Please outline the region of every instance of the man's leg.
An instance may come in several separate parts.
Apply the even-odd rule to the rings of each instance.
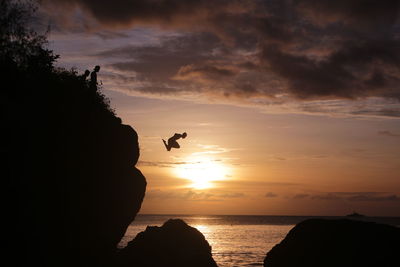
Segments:
[[[171,147],[179,149],[180,147],[180,145],[175,141],[171,142],[170,142],[167,144]]]
[[[163,142],[168,152],[169,151],[170,151],[171,148],[170,148],[164,139],[162,139]]]

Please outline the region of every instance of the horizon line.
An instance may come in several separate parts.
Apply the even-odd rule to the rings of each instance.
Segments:
[[[255,214],[187,214],[159,213],[139,213],[136,215],[155,216],[244,216],[242,217],[249,216],[260,216],[279,217],[349,217],[346,215],[277,215]],[[364,215],[365,217],[370,218],[400,218],[400,215]]]

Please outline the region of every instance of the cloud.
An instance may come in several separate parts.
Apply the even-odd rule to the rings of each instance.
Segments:
[[[164,67],[173,67],[173,72],[163,78],[172,77],[172,74],[176,74],[180,67],[192,63],[210,59],[212,51],[221,45],[220,40],[214,35],[207,33],[200,33],[196,34],[179,34],[164,37],[159,44],[141,45],[127,45],[103,51],[96,54],[94,56],[105,57],[109,57],[123,59],[127,64],[122,67],[116,66],[123,70],[130,70],[131,66],[135,72],[144,73],[151,71],[154,67],[157,73],[157,68],[164,70]],[[137,61],[137,65],[131,64]],[[166,66],[162,64],[171,64]]]
[[[300,183],[284,182],[270,182],[246,180],[230,180],[228,181],[216,181],[213,183],[218,184],[222,184],[229,183],[229,185],[233,187],[236,186],[239,188],[250,186],[252,187],[257,186],[261,187],[266,186],[286,187],[295,187],[304,185]]]
[[[318,200],[342,200],[354,202],[377,202],[390,201],[388,202],[396,201],[400,201],[400,196],[393,194],[385,192],[326,192],[328,193],[315,194],[311,196],[311,199]]]
[[[293,196],[293,199],[297,199],[296,200],[300,199],[304,199],[309,197],[311,195],[307,194],[297,194]]]
[[[387,130],[381,130],[383,131],[378,131],[378,134],[381,135],[393,137],[400,137],[400,134],[397,134]]]
[[[271,192],[267,192],[265,195],[266,198],[274,198],[278,196],[276,193]]]
[[[298,9],[304,14],[308,16],[318,23],[326,24],[339,21],[342,23],[355,27],[374,27],[382,25],[392,24],[396,20],[400,3],[396,0],[388,0],[383,3],[379,1],[347,0],[338,0],[334,1],[324,0],[304,0],[297,3]]]
[[[158,189],[154,190],[150,190],[146,193],[146,197],[150,199],[161,199],[165,200],[169,199],[173,199],[189,201],[223,201],[227,199],[237,198],[241,198],[245,197],[245,194],[236,192],[214,191],[207,190],[207,191],[182,190],[161,190]]]
[[[146,192],[146,197],[150,199],[179,199],[183,200],[202,201],[219,201],[219,199],[216,199],[214,195],[210,193],[206,192],[196,192],[192,190],[183,191],[181,190],[148,190],[150,191]]]
[[[351,116],[354,117],[375,117],[396,118],[400,117],[400,107],[398,101],[388,101],[387,99],[375,97],[369,97],[371,98],[361,99],[355,102],[352,100],[318,100],[296,103],[286,104],[287,108],[291,110],[308,114],[312,114],[329,115],[339,117]],[[293,104],[293,107],[289,106]]]
[[[324,192],[322,193],[315,193],[311,194],[307,193],[300,193],[292,196],[291,198],[295,200],[307,199],[320,201],[338,201],[361,202],[395,202],[400,201],[400,197],[396,194],[385,192]]]
[[[241,198],[245,196],[245,194],[241,193],[222,193],[224,194],[220,194],[219,197],[224,198]]]
[[[287,82],[287,90],[295,96],[301,99],[347,98],[353,99],[371,96],[390,96],[399,99],[400,96],[397,84],[399,80],[399,72],[400,54],[397,48],[400,43],[396,40],[391,39],[385,40],[380,39],[376,40],[346,40],[341,44],[337,44],[334,51],[325,56],[320,58],[316,57],[311,57],[308,53],[286,52],[280,47],[276,45],[264,45],[262,52],[262,59],[266,68],[270,71],[277,74]],[[392,89],[397,88],[395,92]]]
[[[113,31],[105,30],[104,31],[100,31],[95,33],[95,35],[99,36],[101,39],[105,40],[121,38],[129,38],[129,35],[125,33]]]
[[[139,160],[137,165],[140,166],[147,166],[165,168],[172,168],[176,166],[188,164],[189,162],[180,161],[176,162],[170,161],[143,161]]]
[[[127,45],[111,48],[95,55],[99,57],[110,58],[110,68],[134,77],[130,84],[130,90],[145,94],[171,94],[175,95],[192,94],[234,103],[241,101],[248,104],[282,105],[293,102],[306,104],[316,100],[321,101],[350,100],[347,104],[358,103],[360,99],[381,98],[382,102],[390,101],[394,107],[385,109],[380,106],[359,107],[354,104],[354,110],[348,110],[347,114],[358,116],[374,116],[399,117],[400,83],[400,39],[399,0],[379,1],[347,0],[330,1],[326,0],[310,0],[300,1],[278,0],[264,1],[232,0],[187,0],[125,1],[57,0],[46,2],[47,6],[77,9],[88,16],[80,16],[81,21],[87,17],[99,27],[107,30],[103,38],[114,38],[110,31],[123,28],[152,26],[175,31],[175,35],[166,37],[158,44]],[[318,113],[320,109],[307,109],[308,113]]]
[[[323,194],[312,195],[311,198],[311,199],[318,200],[337,200],[342,199],[342,195],[341,197],[340,194],[334,193],[325,193]]]
[[[186,65],[180,68],[177,74],[173,79],[182,80],[200,79],[211,80],[217,80],[223,77],[232,77],[237,73],[234,69],[230,69],[222,66],[217,66],[209,64],[197,65],[190,64],[192,65]]]
[[[197,145],[202,151],[192,153],[192,155],[202,155],[217,154],[221,154],[229,152],[233,151],[231,150],[233,149],[224,148],[217,145],[209,145],[199,144]]]
[[[352,201],[372,201],[374,202],[379,201],[377,202],[386,201],[400,201],[400,197],[396,195],[392,194],[393,195],[386,195],[376,194],[372,195],[364,194],[359,194],[357,195],[351,196],[347,198],[347,200]]]
[[[248,6],[253,6],[252,1],[246,0],[218,0],[214,1],[200,0],[188,0],[184,1],[178,0],[116,0],[111,2],[106,0],[43,0],[46,9],[51,11],[60,10],[71,13],[82,12],[93,21],[86,22],[93,27],[96,23],[107,28],[125,28],[140,25],[157,25],[163,28],[198,28],[202,29],[211,25],[210,22],[221,14],[239,14],[249,9]]]
[[[192,161],[183,161],[176,157],[176,161],[147,161],[139,160],[138,166],[147,166],[165,168],[174,168],[178,166],[185,165],[189,165],[191,166],[199,164],[199,165],[203,164],[208,161],[201,159],[196,159]],[[232,151],[232,150],[215,145],[208,145],[198,144],[199,149],[204,151],[195,152],[190,155],[194,156],[203,155],[208,155],[221,154],[226,153]],[[225,162],[232,159],[227,158],[223,158],[219,157],[218,159],[209,159],[210,162]],[[146,137],[151,139],[158,138],[160,137]]]

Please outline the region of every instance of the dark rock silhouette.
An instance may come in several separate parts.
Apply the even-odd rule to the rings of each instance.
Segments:
[[[4,137],[1,142],[2,212],[5,233],[2,237],[4,261],[10,266],[86,266],[112,266],[117,250],[117,246],[127,227],[134,219],[141,206],[146,186],[145,178],[135,166],[139,157],[138,135],[130,126],[121,124],[121,119],[116,117],[105,96],[97,90],[91,90],[89,83],[75,72],[58,69],[53,66],[57,56],[45,48],[45,38],[33,33],[22,24],[26,22],[24,16],[29,13],[31,6],[24,6],[21,2],[0,0],[0,31],[0,71],[2,75],[0,95],[1,131]]]
[[[335,267],[339,266],[344,267],[400,266],[400,228],[392,226],[370,222],[366,222],[349,220],[333,220],[311,219],[300,223],[291,230],[282,242],[274,247],[267,255],[264,261],[264,267],[291,267],[295,266],[300,267],[318,267],[322,266],[327,267]]]
[[[144,196],[146,184],[145,178],[135,166],[139,157],[138,135],[130,126],[121,124],[107,107],[103,95],[90,93],[84,82],[80,83],[77,75],[66,73],[56,73],[43,76],[39,73],[30,77],[23,77],[20,84],[12,80],[15,91],[11,91],[2,106],[6,111],[1,131],[7,135],[1,153],[7,158],[4,182],[7,182],[3,190],[8,194],[5,200],[10,211],[7,221],[10,225],[10,243],[16,242],[15,247],[20,247],[21,243],[30,245],[22,248],[17,252],[24,257],[15,257],[22,262],[18,266],[26,266],[36,262],[43,266],[54,266],[52,262],[57,262],[56,266],[107,266],[116,250],[116,246],[122,237],[128,225],[132,222],[140,208]],[[8,109],[12,107],[18,107],[17,111]],[[28,226],[30,231],[20,231]]]
[[[130,266],[153,267],[215,267],[217,266],[211,255],[211,247],[201,233],[195,228],[189,226],[183,221],[179,219],[170,219],[160,227],[154,226],[149,226],[145,231],[138,234],[135,239],[130,242],[127,247],[121,250],[119,254],[120,266],[126,267]]]

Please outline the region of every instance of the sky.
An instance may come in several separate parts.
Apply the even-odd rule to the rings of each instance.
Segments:
[[[354,211],[373,216],[400,216],[400,1],[346,0],[213,0],[113,0],[42,0],[38,14],[40,25],[48,29],[49,47],[61,56],[58,66],[82,72],[97,65],[102,66],[97,78],[102,81],[102,92],[108,96],[118,116],[138,132],[141,151],[138,167],[146,177],[148,184],[141,214],[244,214],[277,215],[346,215]],[[179,140],[181,147],[167,152],[161,140],[187,131],[187,138]]]

